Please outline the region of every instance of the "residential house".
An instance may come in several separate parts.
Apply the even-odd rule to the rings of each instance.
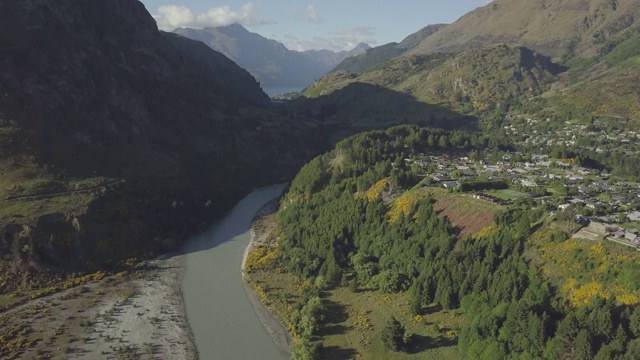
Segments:
[[[560,211],[564,211],[572,205],[570,204],[562,204],[558,206],[558,210]]]
[[[456,181],[446,181],[444,182],[443,183],[443,187],[447,188],[448,189],[456,189],[460,186],[460,182]]]

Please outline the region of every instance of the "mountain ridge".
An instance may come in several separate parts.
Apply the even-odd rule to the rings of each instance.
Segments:
[[[639,27],[640,11],[640,0],[562,0],[558,1],[494,0],[489,4],[478,8],[464,15],[445,29],[424,40],[411,51],[412,55],[437,52],[456,52],[473,47],[480,47],[487,44],[502,43],[515,43],[529,48],[558,60],[564,53],[571,52],[590,56],[607,51],[610,44],[622,41],[627,37],[626,31]]]
[[[394,42],[368,49],[364,53],[354,56],[346,58],[330,71],[332,72],[341,71],[346,71],[356,73],[360,73],[393,58],[401,55],[419,45],[420,42],[444,28],[448,24],[433,24],[428,25],[414,33],[409,35],[399,43]]]

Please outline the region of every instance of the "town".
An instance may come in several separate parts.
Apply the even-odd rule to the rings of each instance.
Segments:
[[[597,241],[610,240],[640,250],[640,184],[636,182],[626,181],[604,172],[579,166],[569,159],[554,159],[548,155],[536,154],[528,156],[515,152],[501,154],[496,160],[494,156],[479,157],[475,154],[452,154],[422,153],[408,157],[404,161],[416,173],[424,178],[420,185],[441,187],[451,192],[461,192],[482,200],[502,205],[525,202],[535,207],[542,206],[558,219],[571,219],[578,231],[574,237]]]

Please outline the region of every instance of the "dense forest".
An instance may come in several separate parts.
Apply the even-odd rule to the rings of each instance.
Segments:
[[[302,359],[322,357],[320,329],[324,318],[321,290],[327,287],[369,288],[388,294],[402,293],[408,296],[412,313],[418,317],[433,306],[461,311],[470,319],[457,335],[458,352],[468,359],[537,358],[560,359],[636,359],[640,351],[640,311],[637,294],[640,284],[637,259],[617,255],[616,250],[588,245],[578,245],[546,219],[546,211],[524,203],[501,208],[495,212],[493,224],[482,231],[463,238],[449,221],[434,210],[434,199],[416,170],[403,160],[415,153],[475,151],[490,146],[488,138],[470,133],[402,126],[383,131],[368,132],[340,141],[334,150],[316,158],[304,167],[292,183],[276,216],[281,233],[278,249],[266,261],[272,269],[283,269],[316,285],[307,287],[291,311],[291,330],[300,340],[293,346],[294,358]],[[381,333],[381,340],[389,351],[401,352],[417,340],[404,332],[401,322],[393,317]],[[569,262],[572,271],[561,271]],[[560,258],[556,254],[565,254],[570,259]]]

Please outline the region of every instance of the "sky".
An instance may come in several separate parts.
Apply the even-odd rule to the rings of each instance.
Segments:
[[[251,31],[283,43],[288,49],[300,51],[313,49],[350,50],[361,42],[374,46],[394,42],[399,42],[408,35],[417,31],[426,25],[438,23],[450,23],[479,6],[487,5],[491,0],[327,0],[312,2],[286,0],[141,0],[156,20],[160,29],[170,31],[178,27],[201,28],[211,26],[222,26],[237,22],[241,24]]]

